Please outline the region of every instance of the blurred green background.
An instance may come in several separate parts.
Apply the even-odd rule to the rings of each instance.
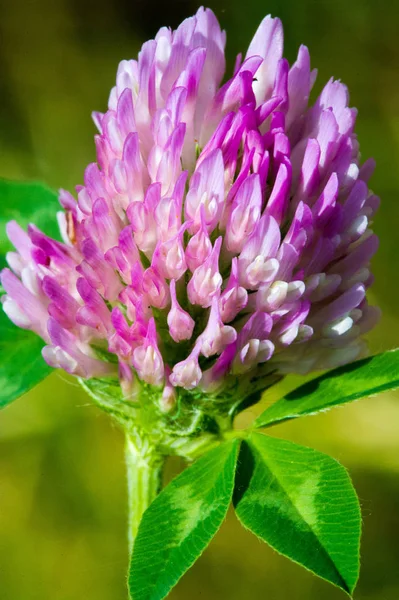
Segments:
[[[72,380],[56,372],[44,383],[0,414],[0,600],[126,600],[125,575],[127,564],[123,435],[92,405]],[[162,24],[174,26],[196,10],[198,3],[185,0],[155,1],[113,0],[0,0],[0,176],[21,179],[42,179],[54,187],[72,188],[82,180],[84,166],[94,158],[92,110],[104,110],[119,60],[135,56],[141,43],[153,36]],[[363,157],[375,156],[378,167],[371,186],[384,200],[374,227],[381,239],[381,248],[374,262],[376,280],[371,297],[384,311],[383,321],[369,339],[373,352],[399,345],[398,279],[399,101],[399,5],[391,0],[280,1],[236,0],[209,2],[228,33],[228,54],[230,69],[235,55],[246,48],[261,18],[269,12],[282,18],[285,27],[286,55],[292,62],[300,42],[308,45],[319,74],[316,93],[331,75],[344,80],[350,88],[352,104],[359,109],[358,130]],[[361,580],[355,597],[359,600],[399,600],[399,394],[388,394],[276,428],[275,433],[332,454],[349,468],[362,503],[364,525]],[[170,596],[172,600],[287,600],[338,600],[343,594],[268,549],[240,527],[232,513],[207,551]],[[299,381],[290,379],[264,398],[263,406]],[[241,418],[242,423],[261,410],[259,406]]]

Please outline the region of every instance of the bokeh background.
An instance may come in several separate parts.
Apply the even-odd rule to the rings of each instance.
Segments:
[[[0,414],[0,600],[126,600],[125,575],[127,565],[125,490],[122,434],[88,400],[72,379],[57,373]],[[134,57],[142,43],[153,36],[161,25],[175,26],[200,5],[191,0],[0,0],[0,176],[19,179],[39,179],[72,190],[82,179],[84,166],[94,159],[92,109],[104,110],[119,60]],[[398,272],[399,176],[399,6],[391,0],[269,0],[209,0],[228,35],[227,49],[230,68],[236,54],[247,46],[261,18],[269,12],[284,19],[286,56],[292,61],[301,42],[309,46],[313,63],[319,70],[316,94],[331,75],[344,80],[350,88],[352,104],[359,109],[358,130],[363,156],[375,156],[378,167],[371,186],[384,199],[374,227],[381,239],[381,248],[374,262],[376,280],[371,296],[383,309],[383,321],[369,339],[373,352],[399,346]],[[355,597],[359,600],[399,600],[399,394],[386,393],[373,399],[278,427],[274,433],[330,453],[349,468],[361,500],[364,525],[361,578]],[[209,548],[169,597],[173,600],[334,600],[343,597],[341,593],[270,550],[241,528],[232,512]],[[265,396],[263,406],[299,382],[289,378],[282,386]]]

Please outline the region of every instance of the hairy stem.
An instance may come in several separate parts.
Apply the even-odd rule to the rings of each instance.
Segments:
[[[134,542],[144,512],[158,494],[161,488],[162,468],[163,468],[164,458],[155,451],[146,440],[139,439],[139,436],[131,435],[127,435],[126,440],[126,450],[125,450],[127,473],[129,523],[128,532],[129,552],[132,552]]]

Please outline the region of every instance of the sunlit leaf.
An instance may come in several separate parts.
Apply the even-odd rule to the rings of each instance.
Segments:
[[[59,228],[57,223],[56,214],[61,208],[58,202],[57,196],[53,191],[42,184],[37,182],[23,182],[11,181],[0,179],[0,268],[5,266],[5,256],[6,252],[13,249],[11,242],[7,238],[5,230],[6,223],[11,220],[16,220],[24,229],[29,223],[33,223],[40,229],[55,239],[59,239]]]
[[[334,370],[310,381],[291,392],[286,396],[270,406],[254,421],[254,427],[265,427],[302,416],[309,415],[346,403],[385,391],[399,387],[399,348],[364,359]]]
[[[225,517],[232,496],[238,445],[237,441],[224,443],[204,455],[172,481],[159,495],[144,514],[134,546],[129,575],[129,589],[132,600],[162,600],[203,552],[219,528]]]
[[[317,451],[282,440],[255,433],[243,444],[239,458],[234,500],[237,515],[243,525],[279,552],[351,595],[358,579],[361,518],[357,497],[346,470],[332,458]]]
[[[48,375],[52,370],[41,356],[41,349],[44,345],[42,340],[31,332],[16,328],[0,308],[0,408],[4,408],[8,404],[32,388]]]
[[[40,338],[31,332],[17,328],[8,319],[0,308],[0,408],[2,408],[37,384],[51,372],[51,368],[46,364],[41,355],[41,349],[44,343]],[[22,227],[26,227],[29,223],[34,223],[46,233],[59,239],[59,233],[56,216],[56,211],[60,208],[58,203],[56,194],[42,184],[8,181],[0,179],[0,268],[5,266],[5,255],[7,251],[12,250],[12,245],[6,236],[5,227],[8,221],[15,219]],[[4,293],[4,289],[0,289],[0,294]]]

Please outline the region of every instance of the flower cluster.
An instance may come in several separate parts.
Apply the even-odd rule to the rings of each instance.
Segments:
[[[365,293],[373,278],[367,266],[379,242],[368,226],[380,202],[366,186],[375,164],[369,160],[360,166],[358,144],[354,130],[356,110],[348,107],[348,91],[341,82],[330,80],[312,106],[307,103],[317,73],[311,69],[308,49],[302,45],[292,67],[283,56],[283,34],[281,21],[267,16],[258,28],[244,59],[238,55],[232,78],[221,84],[225,69],[225,35],[211,10],[202,8],[173,31],[163,27],[152,41],[145,42],[136,60],[121,61],[106,114],[95,113],[97,161],[86,168],[83,186],[77,186],[77,201],[66,190],[59,193],[63,211],[58,214],[63,243],[49,238],[32,224],[25,233],[15,222],[8,223],[8,235],[17,251],[7,254],[8,265],[0,277],[6,292],[2,308],[16,325],[33,330],[46,341],[42,356],[51,365],[87,379],[118,374],[127,396],[139,381],[163,388],[165,401],[173,396],[175,388],[210,390],[221,389],[236,377],[257,377],[264,368],[281,374],[334,366],[356,358],[363,348],[359,337],[375,324],[379,311],[367,304]]]

